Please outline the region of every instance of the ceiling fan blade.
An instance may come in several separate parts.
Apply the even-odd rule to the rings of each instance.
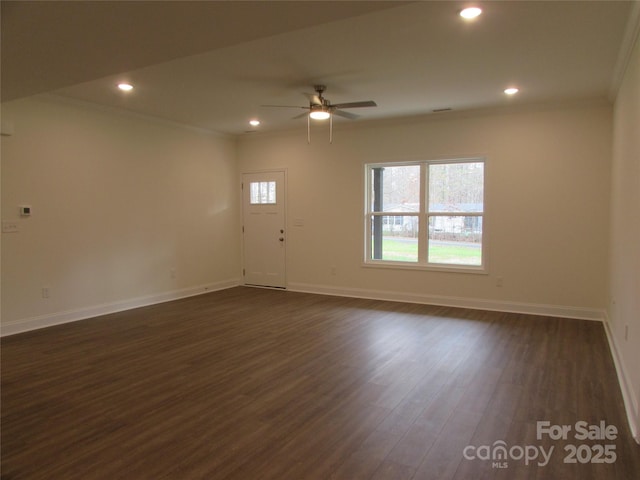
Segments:
[[[291,118],[294,119],[298,119],[303,117],[308,116],[308,112],[303,112],[305,113],[302,113]]]
[[[266,104],[268,105],[260,105],[260,107],[270,107],[289,108],[300,108],[307,109],[310,107],[303,106],[299,106],[281,105],[272,105]]]
[[[360,102],[354,102],[337,104],[333,104],[330,106],[340,109],[348,108],[371,107],[375,107],[378,105],[373,101],[362,101]]]
[[[361,116],[352,113],[340,110],[333,110],[332,112],[334,116],[335,115],[349,119],[354,120],[360,117]]]

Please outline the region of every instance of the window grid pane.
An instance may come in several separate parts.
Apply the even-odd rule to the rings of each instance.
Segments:
[[[428,263],[476,266],[482,266],[482,223],[483,217],[478,215],[472,216],[449,216],[440,215],[436,216],[429,216],[428,255]]]
[[[371,196],[372,202],[371,211],[376,212],[419,212],[420,202],[420,165],[401,165],[399,166],[391,166],[377,169],[382,180],[379,185],[371,185],[374,193],[376,194]],[[372,182],[376,182],[375,173],[372,177]]]
[[[483,186],[484,170],[484,162],[466,162],[461,163],[429,164],[429,177],[428,188],[429,212],[449,212],[453,213],[472,212],[483,212],[483,204],[484,190]]]
[[[412,262],[414,263],[418,261],[418,225],[419,215],[413,215],[392,216],[384,215],[372,215],[371,218],[371,255],[373,260],[395,261],[402,262]]]

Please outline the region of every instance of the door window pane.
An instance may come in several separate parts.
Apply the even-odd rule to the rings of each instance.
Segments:
[[[276,181],[270,181],[266,182],[250,182],[250,204],[276,204]]]

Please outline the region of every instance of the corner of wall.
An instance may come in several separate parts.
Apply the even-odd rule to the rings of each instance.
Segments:
[[[638,247],[640,240],[640,220],[637,215],[637,207],[640,194],[638,188],[640,181],[640,139],[637,135],[637,126],[640,119],[640,2],[635,2],[618,61],[615,89],[613,93],[615,97],[613,130],[610,216],[609,265],[608,290],[609,302],[605,326],[610,347],[618,375],[630,427],[636,441],[640,444],[640,376],[636,367],[640,358],[640,304],[636,293],[640,287],[640,251]]]

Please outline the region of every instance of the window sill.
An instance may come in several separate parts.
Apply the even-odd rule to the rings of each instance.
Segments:
[[[475,266],[435,265],[417,264],[405,262],[381,261],[366,261],[361,264],[362,267],[369,268],[395,269],[398,270],[409,270],[428,271],[454,273],[473,274],[488,275],[488,273],[485,266]]]

